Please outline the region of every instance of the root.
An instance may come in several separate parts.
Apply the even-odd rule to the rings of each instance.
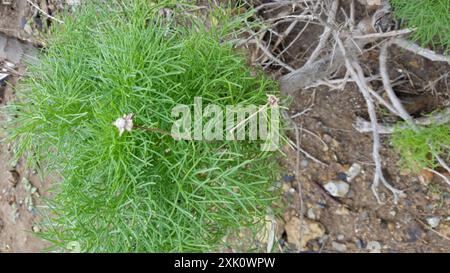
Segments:
[[[312,88],[320,86],[326,86],[333,90],[343,90],[348,82],[355,82],[366,103],[370,121],[366,121],[358,117],[355,128],[360,133],[372,133],[373,141],[372,155],[375,166],[372,188],[373,193],[378,202],[383,203],[378,192],[380,183],[391,192],[395,203],[404,195],[403,191],[395,188],[386,179],[382,170],[382,160],[380,154],[380,134],[391,134],[394,130],[394,126],[386,124],[378,124],[375,103],[383,106],[391,113],[406,121],[405,128],[418,128],[415,126],[436,123],[441,124],[450,122],[450,109],[426,118],[413,119],[395,93],[388,71],[389,46],[395,45],[419,55],[432,61],[446,62],[450,63],[450,57],[439,54],[431,50],[423,48],[402,38],[415,31],[415,29],[397,29],[391,24],[392,20],[391,9],[387,1],[383,0],[381,7],[372,14],[355,23],[355,5],[354,0],[350,1],[350,15],[346,14],[345,10],[340,8],[341,1],[337,0],[323,1],[280,1],[263,4],[256,9],[273,11],[281,7],[293,6],[291,14],[279,16],[267,22],[274,27],[280,23],[292,22],[277,39],[272,49],[269,42],[266,47],[258,46],[270,61],[262,66],[267,67],[272,64],[276,64],[284,69],[285,75],[280,78],[280,86],[282,94],[293,95],[299,90]],[[323,26],[323,31],[316,46],[301,67],[297,68],[287,65],[283,55],[294,43],[298,41],[309,24],[318,24]],[[363,53],[380,47],[379,62],[379,75],[373,75],[365,76],[358,57]],[[297,21],[304,21],[305,25],[290,44],[279,52],[275,53],[283,41],[298,25]],[[386,97],[372,89],[370,82],[381,80]],[[319,163],[324,164],[290,141],[291,146],[314,161]],[[342,78],[334,78],[344,62],[347,74]],[[337,15],[340,10],[344,13],[345,21],[337,23]],[[435,158],[450,174],[450,169],[444,160]],[[378,42],[366,50],[366,46],[374,42]]]

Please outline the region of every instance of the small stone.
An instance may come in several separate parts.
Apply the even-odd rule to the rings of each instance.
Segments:
[[[343,234],[338,234],[340,235],[337,235],[336,239],[339,241],[343,241],[345,237]]]
[[[430,227],[433,228],[433,229],[438,227],[439,225],[441,220],[440,217],[430,217],[426,219],[427,222]]]
[[[350,211],[345,207],[342,206],[338,208],[335,212],[335,214],[341,216],[345,216],[350,214]]]
[[[355,240],[355,244],[358,249],[362,249],[365,248],[365,244],[364,241],[358,238]]]
[[[331,181],[324,185],[324,189],[328,191],[332,196],[337,197],[344,197],[346,196],[348,192],[350,187],[349,184],[343,181]]]
[[[288,191],[289,194],[293,194],[297,191],[295,189],[291,187]]]
[[[34,225],[32,227],[32,231],[36,233],[39,232],[40,232],[40,228],[38,226]]]
[[[302,233],[303,237],[300,237],[300,219],[297,217],[293,217],[285,224],[285,230],[287,237],[288,243],[293,244],[296,248],[300,249],[304,249],[308,242],[308,241],[319,238],[325,235],[325,229],[321,223],[313,221],[309,219],[303,219],[302,228],[303,228]]]
[[[343,172],[339,172],[338,174],[337,172],[336,179],[346,182],[347,182],[347,174]]]
[[[293,175],[283,175],[282,179],[284,182],[291,183],[295,181],[295,176]]]
[[[307,211],[307,217],[310,219],[314,220],[318,219],[315,217],[317,217],[315,213],[313,208],[309,208]]]
[[[371,253],[381,253],[381,244],[379,242],[375,241],[371,241],[367,243],[366,249]]]
[[[303,159],[303,160],[300,161],[300,166],[301,168],[305,168],[308,167],[309,163],[308,160]]]
[[[347,248],[347,246],[345,244],[339,243],[333,241],[331,244],[332,244],[333,249],[334,249],[339,252],[346,252]]]
[[[361,165],[357,163],[353,163],[349,169],[346,174],[347,176],[347,181],[350,182],[354,179],[361,173],[362,169]]]
[[[333,139],[330,135],[326,134],[324,134],[323,137],[324,142],[329,143],[331,143]]]

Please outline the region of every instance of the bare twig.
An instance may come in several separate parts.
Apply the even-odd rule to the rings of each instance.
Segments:
[[[280,60],[275,56],[265,47],[257,40],[255,39],[251,40],[250,39],[249,43],[255,43],[264,53],[267,56],[272,60],[281,66],[289,71],[294,71],[294,68],[293,68]]]
[[[397,36],[404,35],[408,34],[416,30],[415,28],[411,29],[405,29],[397,30],[386,32],[377,33],[373,33],[361,35],[356,35],[352,37],[355,39],[364,39],[385,38]]]
[[[385,187],[389,189],[393,193],[394,203],[398,203],[398,198],[404,196],[404,192],[391,186],[387,180],[386,180],[382,171],[382,167],[381,158],[379,152],[380,146],[380,137],[378,131],[377,117],[376,114],[375,109],[367,84],[364,79],[364,75],[361,67],[356,61],[352,60],[354,56],[347,56],[345,47],[340,38],[338,33],[334,33],[335,38],[344,55],[344,58],[347,69],[358,86],[366,102],[371,123],[373,140],[373,146],[372,155],[375,165],[375,172],[372,187],[372,191],[378,202],[378,203],[382,203],[378,193],[379,182],[381,181]]]
[[[428,59],[432,61],[439,61],[446,62],[450,63],[450,56],[441,55],[429,49],[423,48],[412,42],[401,38],[397,38],[392,41],[396,44],[396,45],[412,52]]]
[[[440,177],[450,186],[450,180],[444,175],[430,168],[424,168],[427,170],[439,176]]]
[[[319,164],[323,166],[328,166],[327,164],[321,161],[310,154],[288,138],[287,140],[289,144],[297,150],[297,154],[299,152],[303,154],[308,158]],[[282,111],[282,115],[283,117],[291,127],[295,129],[296,127],[296,125],[287,112],[288,111]]]
[[[400,116],[402,118],[409,123],[409,125],[414,126],[413,119],[405,109],[400,101],[396,95],[391,85],[389,76],[387,68],[387,61],[388,49],[389,43],[386,43],[381,46],[379,58],[380,72],[385,90],[393,106],[397,112]]]
[[[427,126],[425,125],[435,124],[439,125],[449,123],[450,121],[450,108],[443,111],[427,117],[418,118],[414,120],[414,124],[418,125],[422,125]],[[368,133],[373,131],[369,122],[361,118],[358,118],[354,127],[358,132],[363,133]],[[380,134],[392,134],[396,128],[395,125],[383,124],[378,124],[378,130]],[[410,128],[408,125],[402,125],[397,128],[402,129]]]
[[[332,29],[328,26],[329,25],[335,22],[335,19],[336,15],[339,5],[339,0],[333,0],[332,6],[331,7],[330,12],[328,15],[327,24],[324,29],[324,31],[320,38],[319,42],[317,46],[310,56],[305,65],[306,66],[310,65],[311,63],[315,61],[320,54],[320,53],[325,46],[328,41],[331,34]]]
[[[56,18],[50,15],[46,12],[41,9],[40,7],[30,0],[27,0],[28,4],[29,3],[36,9],[47,17],[59,23],[64,24],[64,22],[63,21]]]

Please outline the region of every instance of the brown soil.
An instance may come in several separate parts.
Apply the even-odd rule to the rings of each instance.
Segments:
[[[39,231],[36,223],[39,218],[37,209],[40,203],[38,198],[47,188],[33,172],[25,168],[23,160],[14,163],[8,145],[1,141],[0,146],[0,252],[41,252],[49,245],[38,238],[32,233]],[[14,71],[9,71],[10,76],[0,86],[0,107],[6,105],[14,96],[13,86],[18,82],[18,76],[26,72],[24,60],[33,61],[28,57],[37,55],[34,47],[22,40],[28,37],[26,32],[21,27],[21,21],[26,20],[32,11],[28,8],[25,1],[17,1],[13,6],[0,5],[0,69],[4,68],[7,62],[14,64]],[[0,140],[5,137],[4,128],[0,128]],[[6,117],[3,111],[0,115],[0,122],[5,121]],[[31,190],[34,186],[37,191],[32,193],[36,190]]]
[[[404,190],[408,197],[400,199],[399,205],[393,204],[392,194],[380,185],[381,197],[385,204],[378,204],[371,190],[374,166],[372,158],[372,135],[358,133],[353,127],[357,117],[368,119],[366,104],[356,85],[349,82],[343,90],[334,90],[324,87],[299,91],[293,95],[289,110],[291,116],[301,112],[311,106],[310,111],[294,119],[298,127],[302,130],[300,147],[326,165],[319,164],[300,153],[301,169],[299,177],[294,177],[296,169],[296,153],[287,145],[283,150],[288,156],[281,160],[287,171],[280,183],[283,190],[283,202],[277,205],[284,210],[277,221],[279,229],[277,233],[282,234],[278,249],[284,252],[298,251],[329,252],[370,252],[373,245],[379,244],[381,252],[450,252],[450,190],[443,180],[427,171],[419,171],[419,175],[404,171],[398,164],[399,158],[389,144],[389,136],[382,137],[383,146],[380,152],[382,157],[385,176],[396,188]],[[388,66],[391,79],[403,76],[399,84],[395,86],[395,91],[411,115],[415,117],[419,117],[449,105],[450,91],[447,77],[440,77],[449,72],[449,64],[432,62],[392,46]],[[295,68],[301,67],[316,43],[323,30],[317,26],[304,33],[287,52],[283,61]],[[354,162],[362,165],[362,172],[350,183],[350,193],[344,198],[332,198],[322,187],[331,180],[345,179],[345,173]],[[374,75],[378,70],[378,50],[374,49],[360,58],[367,75]],[[282,43],[277,52],[282,51],[284,46],[290,44],[304,26],[299,24]],[[395,122],[396,118],[386,114],[378,107],[379,122]],[[287,72],[272,64],[267,70],[277,77]],[[431,217],[439,217],[441,223],[432,230],[426,222]],[[364,17],[367,12],[357,4],[357,18]],[[283,33],[290,24],[286,23],[275,28],[278,33]],[[303,218],[300,209],[299,183],[304,204]],[[303,221],[303,239],[298,235],[301,217]],[[295,135],[292,130],[288,135],[295,143]],[[267,44],[273,44],[268,37],[264,37]],[[375,89],[382,89],[382,84],[379,82]]]

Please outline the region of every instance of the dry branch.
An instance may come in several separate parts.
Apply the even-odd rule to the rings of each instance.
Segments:
[[[392,42],[398,46],[428,59],[432,61],[435,61],[446,62],[450,63],[450,56],[442,55],[438,54],[435,52],[429,49],[423,48],[412,42],[401,38],[397,38]]]

